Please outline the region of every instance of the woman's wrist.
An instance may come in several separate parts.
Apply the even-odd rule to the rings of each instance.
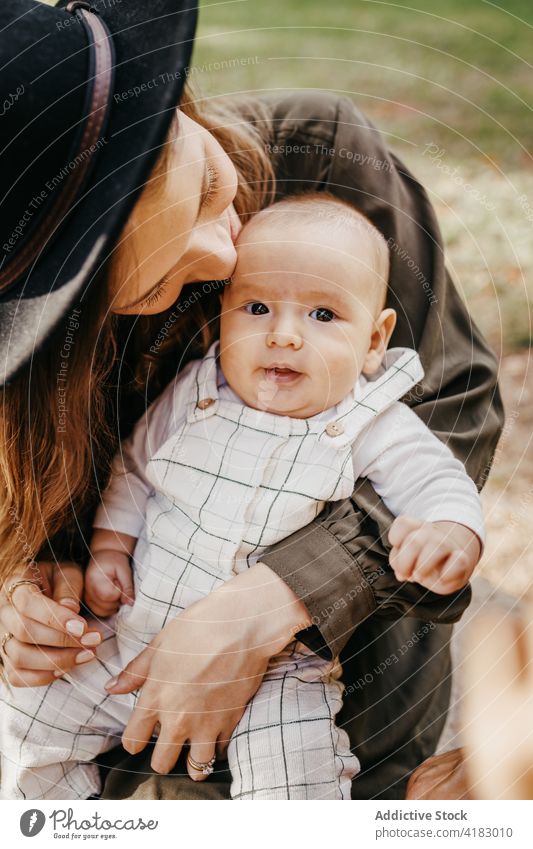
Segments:
[[[239,620],[242,626],[242,638],[250,648],[262,653],[269,658],[277,654],[294,638],[295,634],[312,624],[311,616],[305,605],[285,582],[264,563],[258,562],[249,569],[236,576],[219,588],[216,593],[224,594],[235,614],[234,621]]]

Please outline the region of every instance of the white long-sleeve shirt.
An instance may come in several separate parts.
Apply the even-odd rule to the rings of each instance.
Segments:
[[[260,558],[265,549],[309,524],[327,502],[351,497],[357,478],[366,476],[394,515],[407,515],[429,521],[448,520],[468,526],[484,541],[484,524],[478,494],[462,463],[438,440],[407,405],[398,401],[424,376],[417,353],[408,349],[389,349],[383,367],[373,380],[360,379],[346,398],[334,407],[308,419],[290,418],[247,407],[225,381],[217,365],[219,346],[215,341],[203,359],[189,363],[138,422],[115,459],[113,473],[95,517],[94,526],[130,534],[138,539],[132,559],[136,596],[134,607],[123,606],[119,613],[119,631],[131,645],[147,644],[169,619]]]

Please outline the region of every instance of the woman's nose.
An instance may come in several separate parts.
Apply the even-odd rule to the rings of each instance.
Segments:
[[[223,279],[231,276],[235,268],[236,262],[236,250],[229,233],[219,226],[207,229],[198,234],[190,245],[187,254],[186,282],[194,282],[202,280],[208,280]]]

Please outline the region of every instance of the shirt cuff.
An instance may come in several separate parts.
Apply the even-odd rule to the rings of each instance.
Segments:
[[[104,529],[126,534],[138,538],[142,530],[144,522],[139,520],[139,514],[132,515],[131,513],[115,508],[111,511],[100,504],[97,509],[92,524],[93,528]]]
[[[330,531],[320,524],[314,522],[290,536],[263,554],[261,558],[295,593],[306,606],[312,618],[312,625],[295,636],[316,653],[327,658],[337,657],[357,626],[376,610],[376,604],[371,585],[357,561]]]

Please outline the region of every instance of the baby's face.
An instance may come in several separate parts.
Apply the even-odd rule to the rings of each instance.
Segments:
[[[282,234],[269,223],[256,224],[252,221],[241,232],[237,245],[237,266],[223,296],[220,337],[221,367],[230,386],[250,407],[297,418],[307,418],[338,403],[347,395],[362,372],[371,373],[379,366],[389,337],[383,346],[378,345],[379,323],[385,313],[379,308],[384,285],[376,273],[376,255],[369,234],[348,238],[344,229],[328,228],[326,224],[302,227],[294,223]]]

